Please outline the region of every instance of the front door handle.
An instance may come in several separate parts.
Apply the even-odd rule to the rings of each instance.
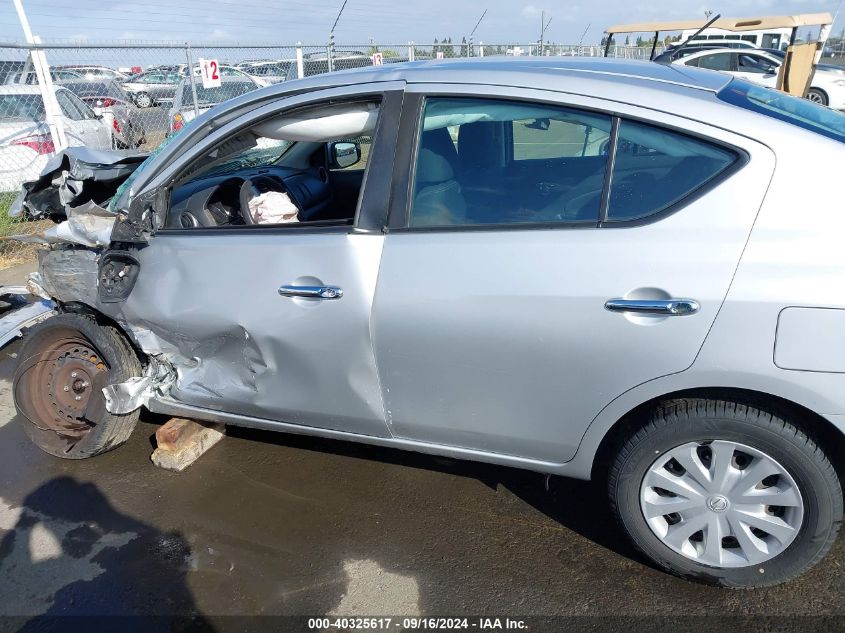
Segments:
[[[699,311],[700,306],[697,301],[690,299],[644,300],[610,299],[605,304],[605,308],[610,311],[615,312],[628,312],[642,314],[649,314],[665,316],[681,316],[694,314]]]
[[[283,285],[278,290],[279,294],[286,297],[311,298],[311,299],[330,300],[340,299],[343,295],[343,291],[340,287],[326,286],[309,286]]]

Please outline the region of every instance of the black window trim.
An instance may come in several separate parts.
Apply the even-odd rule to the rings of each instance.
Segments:
[[[747,151],[730,143],[668,124],[616,111],[562,103],[551,100],[546,101],[515,96],[480,95],[469,93],[414,93],[406,93],[400,125],[391,197],[391,210],[383,230],[387,233],[437,233],[530,230],[615,229],[634,228],[659,222],[698,200],[737,173],[749,163],[750,157]],[[601,202],[596,221],[570,221],[417,226],[410,226],[410,215],[416,171],[417,158],[426,101],[431,98],[462,98],[547,104],[613,117]],[[607,220],[618,136],[618,127],[626,120],[671,132],[727,150],[735,155],[734,161],[672,204],[640,218],[625,220]]]

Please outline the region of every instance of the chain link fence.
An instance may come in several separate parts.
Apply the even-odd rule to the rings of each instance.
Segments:
[[[603,46],[529,43],[488,44],[480,42],[448,40],[434,43],[301,45],[247,45],[239,46],[118,42],[55,42],[33,45],[0,42],[0,269],[31,257],[32,248],[5,238],[10,235],[35,232],[44,228],[22,217],[10,217],[8,211],[23,182],[37,177],[51,156],[66,146],[82,145],[93,148],[153,150],[192,119],[214,105],[258,87],[337,70],[410,61],[464,57],[525,56],[604,56]],[[649,59],[650,46],[610,46],[609,56],[630,59]],[[203,74],[219,76],[220,86],[204,87]],[[845,44],[841,44],[827,61],[845,60]]]

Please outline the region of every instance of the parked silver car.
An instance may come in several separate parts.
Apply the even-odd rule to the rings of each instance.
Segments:
[[[122,83],[123,89],[130,95],[137,106],[141,108],[146,108],[158,105],[163,102],[168,103],[172,101],[177,86],[182,77],[181,73],[173,71],[157,70],[139,73],[128,78]]]
[[[625,534],[656,565],[687,578],[732,587],[768,585],[791,579],[819,561],[832,545],[843,517],[841,466],[845,450],[845,287],[845,218],[837,201],[845,147],[845,115],[720,73],[620,59],[489,59],[389,65],[292,81],[247,93],[202,115],[137,169],[122,156],[68,160],[69,167],[26,187],[21,203],[35,216],[61,195],[72,218],[56,229],[29,287],[45,300],[20,352],[13,390],[26,432],[43,450],[64,458],[84,458],[110,450],[127,441],[142,407],[164,414],[355,441],[607,482],[611,506]],[[298,222],[269,220],[293,203]]]
[[[144,128],[137,114],[137,110],[130,98],[116,82],[108,80],[76,80],[61,82],[61,85],[71,91],[91,108],[95,114],[101,117],[104,122],[112,131],[112,144],[115,149],[122,149],[133,147],[137,147],[145,141],[145,133]]]

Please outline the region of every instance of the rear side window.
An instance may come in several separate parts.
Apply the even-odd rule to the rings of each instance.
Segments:
[[[686,198],[715,178],[736,162],[738,157],[734,152],[704,141],[668,130],[622,119],[619,129],[617,148],[612,175],[607,221],[612,222],[636,220],[661,212]]]
[[[511,122],[513,141],[513,159],[517,161],[525,160],[567,158],[587,156],[599,156],[606,150],[609,137],[606,120],[600,120],[599,126],[592,126],[589,121],[585,123],[548,118],[528,118]]]
[[[831,109],[813,103],[807,100],[791,96],[779,91],[768,89],[742,80],[734,80],[717,94],[718,98],[725,102],[802,128],[841,142],[845,142],[845,115]]]
[[[698,62],[697,66],[707,69],[722,71],[728,71],[732,70],[731,60],[733,55],[732,53],[717,53],[719,54],[706,55],[697,59]]]
[[[551,105],[488,99],[450,98],[431,98],[426,101],[415,171],[415,182],[410,217],[410,226],[506,225],[546,223],[596,223],[605,179],[611,116]]]
[[[46,118],[42,97],[38,94],[4,94],[0,96],[0,120],[37,121],[42,121]]]

